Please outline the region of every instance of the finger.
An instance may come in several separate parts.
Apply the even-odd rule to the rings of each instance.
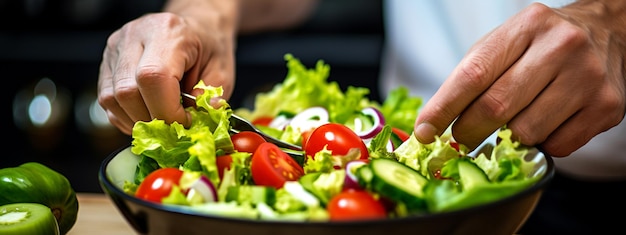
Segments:
[[[465,144],[470,148],[479,144],[496,129],[507,123],[514,133],[524,144],[533,145],[541,142],[564,121],[581,108],[587,96],[575,96],[570,94],[580,94],[594,86],[585,82],[590,77],[602,76],[603,66],[595,66],[594,57],[590,54],[584,37],[580,37],[580,31],[567,25],[555,23],[551,21],[550,31],[533,36],[532,44],[520,59],[483,94],[464,111],[453,125],[453,132],[456,140]],[[585,63],[575,62],[579,58],[584,58]]]
[[[417,139],[422,142],[427,143],[434,141],[434,136],[442,134],[450,125],[468,106],[494,83],[523,53],[530,43],[532,34],[525,31],[526,27],[502,27],[495,30],[475,45],[462,60],[430,100],[424,106],[417,118],[414,133]],[[513,25],[524,24],[524,22],[515,20],[507,23]]]
[[[98,102],[102,108],[106,111],[107,117],[110,123],[115,126],[119,129],[126,134],[130,134],[130,130],[134,122],[126,113],[117,102],[117,100],[114,95],[113,87],[112,87],[111,83],[106,83],[103,85],[99,86],[98,95]]]
[[[112,125],[117,127],[121,131],[126,134],[130,134],[133,122],[116,101],[114,88],[112,71],[113,63],[117,61],[116,59],[118,55],[115,49],[119,35],[119,31],[115,31],[109,38],[103,54],[103,58],[99,68],[98,91],[98,103],[106,112],[109,121]]]
[[[118,56],[112,68],[113,72],[113,90],[115,98],[120,106],[133,123],[137,121],[150,121],[151,117],[141,95],[137,86],[136,75],[138,61],[144,52],[143,47],[144,38],[135,38],[134,33],[126,33],[120,38],[116,48]],[[133,30],[132,26],[125,26],[124,30]]]
[[[508,124],[509,128],[513,130],[513,135],[526,145],[534,145],[544,142],[552,132],[559,128],[566,121],[590,104],[595,108],[609,106],[603,111],[609,113],[616,108],[622,106],[613,104],[621,100],[618,95],[611,95],[621,92],[611,91],[614,86],[608,86],[607,92],[602,90],[605,85],[606,67],[596,57],[589,55],[590,50],[585,43],[573,43],[569,40],[561,39],[567,43],[550,44],[546,41],[554,41],[555,36],[549,34],[538,40],[538,45],[555,45],[551,48],[543,47],[533,47],[546,54],[540,56],[547,58],[543,61],[536,64],[545,64],[539,68],[542,72],[559,71],[555,79],[543,89],[541,93],[533,100],[531,104],[514,117]],[[573,54],[564,52],[569,46],[576,44],[584,45]],[[576,58],[585,58],[582,63]],[[596,115],[605,115],[598,111]],[[576,135],[576,132],[571,132],[570,135]],[[538,74],[533,77],[538,77],[542,74]]]
[[[195,64],[199,48],[195,47],[189,48],[185,41],[168,39],[166,34],[161,37],[156,37],[147,44],[138,66],[137,79],[143,99],[152,117],[164,120],[168,123],[177,122],[189,127],[191,121],[189,114],[185,112],[183,105],[181,104],[180,83],[185,72]],[[197,76],[193,70],[186,76]]]
[[[521,134],[527,142],[546,137],[560,123],[569,117],[573,113],[560,113],[564,116],[560,119],[541,120],[552,114],[554,110],[558,110],[555,101],[562,102],[563,92],[576,92],[574,85],[579,83],[568,82],[565,78],[554,83],[556,76],[569,58],[561,53],[562,48],[556,44],[548,42],[554,38],[545,36],[533,40],[533,45],[529,47],[519,59],[482,94],[475,99],[459,116],[453,125],[452,131],[456,141],[464,144],[471,149],[477,146],[495,131],[508,123],[515,134]],[[536,133],[534,129],[525,129],[527,124],[541,126],[544,133]],[[579,75],[566,73],[558,76],[566,77]],[[573,108],[572,112],[580,108],[579,105]],[[517,119],[512,123],[508,122]]]
[[[570,94],[579,94],[584,93],[585,87],[580,87],[571,81],[569,76],[576,76],[567,72],[560,75],[535,98],[533,102],[513,118],[506,126],[513,131],[514,138],[518,140],[523,144],[531,146],[544,142],[550,134],[580,110],[581,110],[585,102],[588,97],[579,95],[567,95]],[[567,96],[567,100],[562,98]]]
[[[235,80],[234,73],[235,75],[234,66],[234,54],[232,50],[226,50],[222,49],[218,52],[220,59],[211,59],[206,66],[206,67],[202,72],[201,78],[204,82],[204,83],[215,87],[220,86],[222,87],[224,92],[221,97],[215,97],[211,99],[211,106],[218,108],[223,104],[221,100],[228,100],[232,94],[234,88]]]
[[[116,127],[126,134],[130,134],[130,130],[134,122],[126,113],[117,102],[113,94],[112,86],[103,86],[99,89],[98,102],[100,105],[106,112],[109,123]]]
[[[113,114],[110,110],[107,110],[106,112],[110,123],[114,126],[118,128],[121,132],[125,134],[130,135],[132,134],[132,131],[133,125],[130,125],[131,122],[128,120],[121,120],[118,115]],[[128,116],[123,116],[126,117]]]
[[[115,49],[117,41],[119,37],[119,31],[115,31],[115,32],[111,34],[107,40],[107,43],[105,47],[103,53],[103,57],[99,69],[98,88],[98,92],[105,90],[112,91],[113,83],[113,74],[112,76],[113,67],[112,63],[115,62],[117,57],[118,57],[117,50]]]
[[[619,124],[625,115],[623,111],[625,106],[622,91],[611,83],[607,83],[606,85],[595,90],[591,89],[586,90],[579,95],[585,103],[583,108],[552,132],[544,142],[539,145],[543,151],[552,156],[559,157],[567,156],[590,141],[594,136],[611,128]],[[596,96],[590,95],[595,92]],[[623,110],[617,113],[616,110]]]
[[[604,125],[604,122],[600,121],[589,121],[591,117],[598,119],[604,117],[599,117],[588,112],[582,112],[576,114],[565,122],[548,137],[544,142],[539,145],[543,152],[551,156],[558,157],[563,157],[567,156],[587,143],[596,135],[607,130],[616,125],[608,126]],[[584,124],[584,128],[581,128],[581,124]]]

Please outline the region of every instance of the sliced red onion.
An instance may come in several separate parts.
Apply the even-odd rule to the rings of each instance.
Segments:
[[[206,176],[202,175],[196,180],[191,183],[188,188],[187,193],[187,199],[190,201],[197,201],[200,196],[202,202],[213,202],[217,201],[217,192],[213,184]]]
[[[269,127],[276,128],[274,129],[282,130],[288,125],[291,120],[291,118],[289,118],[285,115],[280,115],[276,117],[272,119],[273,120],[269,123]]]
[[[325,108],[321,107],[311,107],[300,112],[294,116],[289,124],[298,132],[302,132],[319,127],[320,126],[329,122],[329,113]]]
[[[376,135],[383,129],[385,122],[383,115],[379,110],[373,107],[368,107],[361,110],[361,113],[367,116],[372,118],[373,123],[371,127],[367,129],[363,129],[363,125],[359,118],[355,119],[355,132],[363,139],[367,139],[372,138]]]
[[[346,189],[359,189],[363,188],[359,185],[357,176],[355,174],[357,168],[362,166],[362,165],[366,164],[366,162],[359,160],[354,160],[347,163],[345,169],[346,174],[345,175],[343,188]]]

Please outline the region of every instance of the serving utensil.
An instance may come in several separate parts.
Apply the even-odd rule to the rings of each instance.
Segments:
[[[231,126],[230,131],[233,133],[238,133],[242,131],[251,131],[256,133],[260,135],[267,141],[275,144],[279,147],[285,150],[289,150],[302,151],[302,147],[297,145],[286,142],[273,137],[265,133],[252,124],[251,122],[233,113],[230,117],[229,121]],[[186,93],[182,93],[182,96],[190,99],[194,100],[197,98],[194,96]],[[289,151],[284,151],[290,154],[298,154],[297,152]]]

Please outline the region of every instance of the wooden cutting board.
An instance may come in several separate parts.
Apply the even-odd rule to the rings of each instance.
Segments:
[[[109,235],[113,234],[118,235],[133,235],[137,234],[126,221],[109,198],[105,194],[91,193],[78,193],[77,196],[79,203],[79,210],[77,220],[75,224],[67,234],[68,235]]]

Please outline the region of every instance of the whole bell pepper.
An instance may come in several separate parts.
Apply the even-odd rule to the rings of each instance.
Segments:
[[[0,168],[0,206],[13,203],[39,203],[49,207],[58,222],[60,234],[66,234],[73,226],[77,220],[78,210],[78,202],[76,194],[69,181],[65,176],[40,163],[34,162],[28,162],[16,167]]]

